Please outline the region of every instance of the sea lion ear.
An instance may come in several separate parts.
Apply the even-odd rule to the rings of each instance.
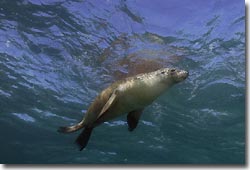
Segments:
[[[136,128],[139,121],[141,115],[143,111],[143,109],[139,109],[141,110],[136,110],[129,112],[127,116],[128,130],[131,131],[132,131]]]
[[[117,98],[118,90],[116,90],[118,89],[114,90],[112,94],[105,105],[104,106],[98,116],[97,119],[101,117],[115,102]]]

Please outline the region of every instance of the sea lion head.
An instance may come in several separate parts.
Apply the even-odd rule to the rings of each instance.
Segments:
[[[174,83],[178,83],[184,80],[188,77],[189,74],[188,71],[176,69],[177,68],[165,68],[158,70],[157,73],[159,77],[164,81],[162,82],[169,82],[167,83],[172,82],[174,85]]]

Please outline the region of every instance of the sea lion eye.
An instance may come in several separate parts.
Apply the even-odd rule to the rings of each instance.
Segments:
[[[165,71],[162,71],[161,74],[165,74]]]
[[[169,70],[173,73],[174,71],[175,73],[175,69],[174,69]]]

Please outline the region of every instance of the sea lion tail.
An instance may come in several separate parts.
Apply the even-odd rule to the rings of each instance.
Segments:
[[[74,132],[84,127],[83,121],[82,121],[77,124],[73,126],[65,127],[59,127],[59,129],[57,131],[61,133],[69,133]]]
[[[77,143],[75,144],[78,144],[80,148],[80,151],[84,149],[86,147],[92,132],[93,128],[85,128],[78,137],[75,142]]]

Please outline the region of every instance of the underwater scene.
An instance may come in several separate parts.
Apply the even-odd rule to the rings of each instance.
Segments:
[[[245,99],[246,84],[245,29],[245,1],[239,0],[131,0],[0,0],[0,152],[0,163],[5,164],[207,164],[245,164]],[[151,72],[163,68],[174,68],[188,71],[189,75],[184,81],[177,84],[163,93],[143,110],[137,126],[132,132],[128,130],[127,113],[105,122],[95,128],[86,147],[81,152],[75,142],[81,130],[74,133],[64,134],[57,131],[59,127],[75,125],[82,120],[90,105],[100,93],[112,83],[142,73]],[[151,92],[144,90],[146,96]]]

